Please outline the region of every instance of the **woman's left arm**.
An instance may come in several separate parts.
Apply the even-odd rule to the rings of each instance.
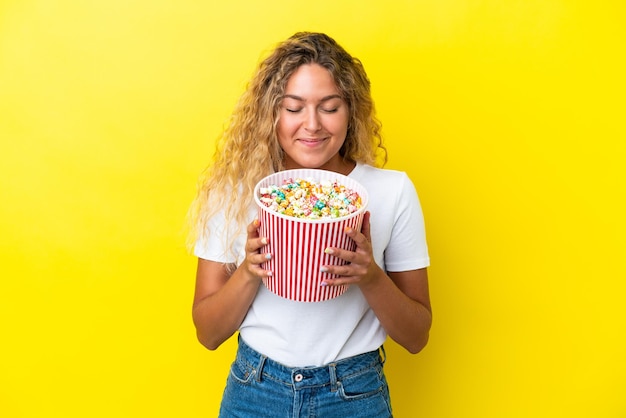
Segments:
[[[432,314],[428,292],[427,268],[401,272],[389,272],[387,276],[380,269],[380,274],[377,278],[373,278],[360,285],[362,292],[384,328],[390,337],[409,351],[414,354],[422,350],[427,344],[432,321]]]
[[[331,247],[330,252],[335,256],[349,262],[343,266],[325,266],[328,273],[340,275],[341,277],[324,281],[328,285],[342,285],[347,284],[358,285],[369,304],[389,336],[412,353],[416,353],[422,350],[427,343],[432,320],[432,314],[429,294],[427,268],[406,271],[385,273],[375,262],[372,252],[369,224],[369,213],[366,213],[361,232],[350,230],[345,232],[356,242],[358,248],[353,252]]]

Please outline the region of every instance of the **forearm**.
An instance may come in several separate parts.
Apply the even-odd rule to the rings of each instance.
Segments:
[[[214,350],[235,333],[241,324],[257,292],[260,281],[259,277],[254,277],[239,267],[219,290],[195,302],[193,308],[193,319],[199,341],[210,350]]]
[[[422,350],[428,341],[432,320],[430,307],[407,296],[382,269],[378,269],[375,277],[360,286],[363,293],[369,304],[389,336],[411,353],[416,353]]]

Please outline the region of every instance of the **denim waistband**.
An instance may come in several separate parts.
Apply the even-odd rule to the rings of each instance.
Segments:
[[[240,362],[253,369],[254,377],[257,381],[267,378],[293,387],[297,390],[319,386],[331,385],[332,390],[337,386],[337,382],[370,368],[377,367],[381,370],[385,360],[385,352],[383,346],[376,350],[336,361],[323,366],[315,367],[290,367],[273,360],[251,348],[239,336],[239,345],[235,362]]]

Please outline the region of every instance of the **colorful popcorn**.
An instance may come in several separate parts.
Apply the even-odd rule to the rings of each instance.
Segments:
[[[294,180],[290,178],[281,185],[272,185],[259,188],[259,199],[261,203],[271,210],[284,215],[298,218],[311,219],[341,218],[355,212],[361,208],[362,202],[360,195],[355,191],[340,184],[336,181],[326,181],[317,182],[310,178],[304,179],[298,178]]]

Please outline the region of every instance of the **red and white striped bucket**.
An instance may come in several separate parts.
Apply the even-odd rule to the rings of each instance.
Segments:
[[[319,286],[323,279],[335,278],[339,276],[319,271],[322,265],[341,265],[347,262],[323,252],[327,247],[335,247],[355,251],[356,243],[344,233],[346,226],[360,231],[369,196],[364,187],[353,179],[335,172],[313,169],[296,169],[278,172],[264,178],[255,186],[254,199],[259,208],[259,217],[260,223],[259,234],[268,238],[268,244],[263,247],[261,253],[272,253],[272,258],[261,266],[274,274],[263,280],[266,287],[272,292],[282,297],[301,302],[319,302],[339,296],[345,292],[348,286]],[[275,185],[281,186],[287,180],[308,179],[318,182],[326,180],[337,183],[355,191],[361,196],[362,205],[359,210],[344,217],[325,219],[304,219],[280,214],[266,207],[259,199],[259,188]]]

